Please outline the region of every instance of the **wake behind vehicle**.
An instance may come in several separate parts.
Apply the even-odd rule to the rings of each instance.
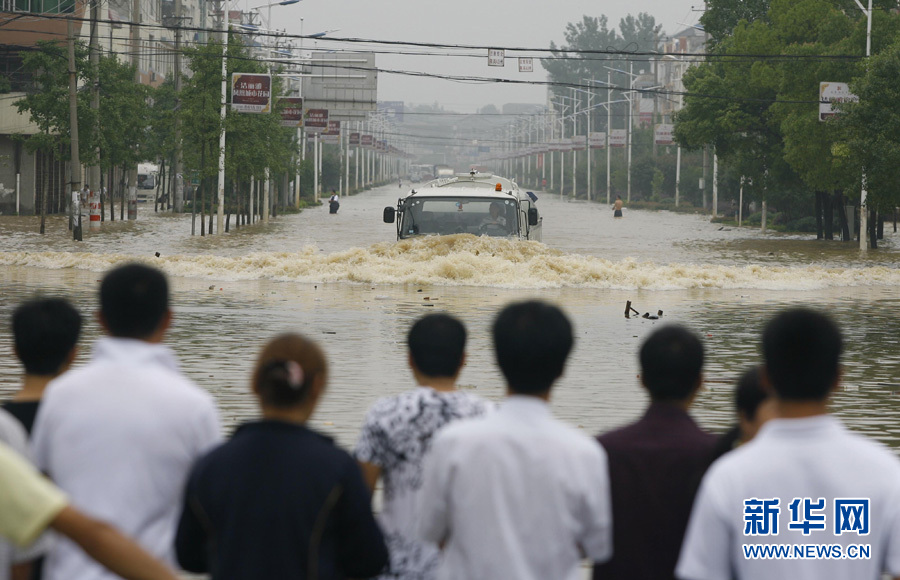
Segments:
[[[490,174],[471,172],[451,177],[434,180],[410,191],[406,197],[399,199],[396,207],[385,207],[383,217],[384,223],[396,223],[398,240],[424,235],[449,235],[463,233],[541,241],[542,219],[535,204],[537,199],[532,192],[522,192],[514,181]]]

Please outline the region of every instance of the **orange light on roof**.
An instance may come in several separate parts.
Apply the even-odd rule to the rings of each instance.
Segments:
[[[502,191],[502,185],[501,183],[497,183],[495,186],[495,191]]]

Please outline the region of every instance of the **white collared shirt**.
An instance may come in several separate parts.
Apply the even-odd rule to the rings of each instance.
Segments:
[[[194,460],[221,440],[220,420],[212,397],[181,374],[170,348],[137,340],[106,337],[97,341],[90,364],[64,374],[49,384],[37,416],[32,441],[36,463],[70,498],[72,503],[87,514],[107,522],[134,539],[151,554],[174,566],[173,542],[181,506],[184,483]],[[49,555],[44,570],[44,580],[94,580],[118,578],[97,565],[70,541],[60,541]]]
[[[449,425],[436,436],[430,453],[426,458],[420,508],[419,534],[427,541],[444,544],[444,554],[438,577],[442,580],[565,580],[577,578],[582,555],[601,563],[612,554],[611,505],[606,453],[594,440],[552,417],[548,404],[538,398],[512,395],[501,404],[499,411],[482,418],[466,420]]]
[[[675,574],[685,580],[763,579],[768,580],[817,580],[842,579],[877,580],[883,571],[900,576],[900,461],[884,446],[847,430],[835,417],[823,415],[799,419],[775,419],[764,425],[753,441],[721,457],[707,472],[695,502]],[[858,522],[868,528],[864,535],[854,516],[848,519],[838,502],[869,500],[868,516]],[[851,549],[862,555],[859,545],[870,545],[869,558],[851,558]],[[779,557],[760,557],[762,547],[771,550],[778,545]],[[809,557],[818,553],[831,556],[826,559]],[[813,522],[806,535],[803,524]],[[795,510],[790,505],[799,498]]]

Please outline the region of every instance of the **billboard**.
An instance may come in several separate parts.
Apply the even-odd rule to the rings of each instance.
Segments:
[[[674,124],[657,124],[655,128],[655,144],[669,145],[674,143],[673,133],[674,131]]]
[[[341,135],[341,122],[334,120],[328,120],[326,129],[321,134],[320,141],[325,144],[339,144]]]
[[[850,102],[858,102],[860,97],[850,92],[848,83],[828,82],[820,82],[820,89],[819,120],[824,121],[837,115],[839,113],[833,109],[833,103]]]
[[[589,136],[590,149],[605,149],[606,145],[606,132],[591,132]]]
[[[376,110],[377,76],[374,53],[364,52],[348,52],[312,51],[308,63],[303,63],[302,92],[306,106],[313,109],[328,109],[331,120],[346,121],[365,121],[369,112]]]
[[[271,113],[271,75],[265,74],[232,73],[232,109],[239,112],[254,113]]]
[[[610,131],[609,144],[610,147],[625,147],[627,142],[627,129],[614,129]]]
[[[281,125],[285,127],[299,128],[303,126],[303,99],[300,97],[283,97],[278,100],[282,104],[281,111]]]
[[[397,122],[403,122],[404,105],[404,101],[378,101],[377,106],[377,110],[382,113],[388,118]]]
[[[304,117],[304,123],[307,133],[322,133],[328,126],[329,114],[329,110],[325,109],[311,109],[307,108],[305,112]]]

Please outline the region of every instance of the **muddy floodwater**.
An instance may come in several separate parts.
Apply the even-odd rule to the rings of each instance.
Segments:
[[[36,217],[0,217],[0,279],[4,299],[0,303],[0,398],[17,388],[17,375],[7,318],[16,303],[35,294],[66,295],[90,318],[77,364],[83,364],[99,330],[93,319],[98,282],[105,268],[134,259],[158,265],[170,275],[175,321],[168,343],[175,349],[187,374],[217,398],[228,428],[257,414],[247,383],[255,354],[266,339],[285,330],[302,332],[321,342],[332,365],[328,393],[314,419],[314,425],[352,447],[365,411],[375,399],[413,386],[405,361],[405,334],[413,319],[442,309],[460,317],[469,327],[468,362],[460,378],[463,386],[493,400],[503,396],[502,380],[493,362],[489,332],[495,311],[512,300],[539,298],[560,304],[575,322],[576,348],[552,401],[555,414],[592,434],[634,420],[647,402],[637,383],[636,349],[645,335],[660,324],[680,321],[703,335],[707,349],[706,385],[693,413],[708,429],[723,430],[732,420],[730,397],[733,380],[746,366],[759,362],[758,339],[764,321],[786,306],[807,305],[829,311],[846,334],[845,375],[833,408],[853,428],[900,448],[900,303],[899,238],[888,225],[881,249],[861,256],[857,245],[720,226],[705,217],[624,209],[625,218],[615,219],[607,205],[569,202],[538,192],[543,221],[544,244],[454,235],[395,242],[395,227],[381,222],[382,207],[395,204],[400,191],[393,185],[343,199],[337,216],[323,206],[214,237],[190,237],[190,217],[155,213],[141,206],[138,222],[105,222],[100,233],[85,232],[84,243],[72,242],[62,218],[50,218],[47,236],[38,235]],[[640,313],[664,311],[660,321],[623,317],[628,299]]]

